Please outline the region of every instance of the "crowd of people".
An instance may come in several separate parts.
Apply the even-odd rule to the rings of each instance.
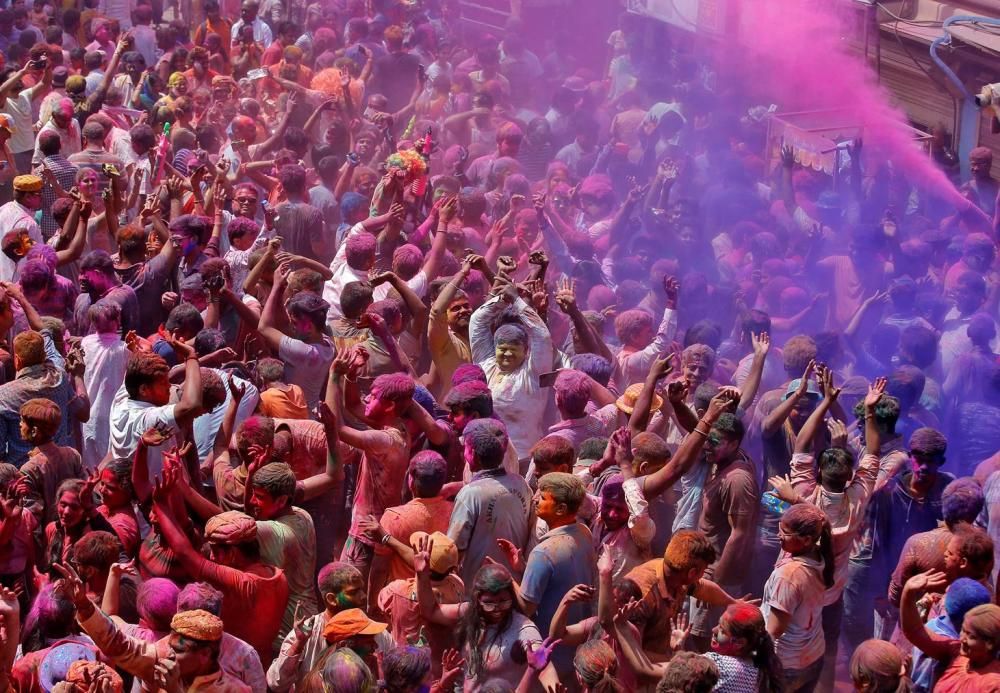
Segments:
[[[213,692],[447,693],[916,691],[958,693],[1000,691],[1000,607],[995,596],[995,541],[1000,540],[999,187],[988,148],[973,149],[965,169],[937,131],[928,158],[954,180],[960,195],[922,189],[878,142],[845,141],[835,174],[815,169],[816,153],[768,143],[768,117],[749,84],[732,85],[698,47],[626,13],[601,47],[575,45],[572,4],[525,2],[498,28],[463,21],[456,0],[332,0],[316,4],[270,0],[14,0],[0,12],[0,688],[26,693]]]

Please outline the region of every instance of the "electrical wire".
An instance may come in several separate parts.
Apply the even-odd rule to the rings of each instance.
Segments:
[[[933,27],[942,27],[944,22],[935,20],[914,20],[908,19],[896,14],[881,2],[876,2],[875,5],[887,14],[897,23],[902,23],[916,26]]]

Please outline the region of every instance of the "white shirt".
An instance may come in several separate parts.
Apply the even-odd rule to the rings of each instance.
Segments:
[[[54,132],[59,135],[61,143],[61,149],[59,153],[66,158],[82,150],[80,127],[76,118],[72,118],[68,128],[64,129],[59,128],[54,121],[50,120],[43,125],[38,134],[49,131]],[[36,144],[32,160],[33,165],[39,165],[45,157],[41,151],[38,142],[38,138],[36,138]]]
[[[346,260],[346,248],[348,239],[360,233],[368,233],[359,222],[351,228],[338,248],[337,253],[330,266],[333,276],[325,282],[322,297],[330,305],[327,321],[329,325],[338,319],[343,317],[343,313],[340,303],[340,298],[344,288],[348,283],[368,280],[368,275],[349,266]],[[373,295],[374,302],[382,300],[388,295],[389,284],[383,284],[374,288]]]
[[[116,458],[132,458],[144,432],[160,423],[176,429],[175,404],[170,404],[158,407],[151,404],[130,398],[123,383],[115,394],[112,405],[110,424],[110,454]],[[162,471],[162,448],[149,448],[147,462],[150,478]]]
[[[0,206],[0,240],[8,232],[20,228],[26,229],[32,239],[39,244],[44,242],[39,224],[35,221],[34,213],[24,207],[16,201],[12,201]],[[4,254],[0,252],[0,280],[7,281],[15,281],[17,276],[16,264]]]
[[[246,392],[239,405],[234,424],[234,430],[243,421],[250,417],[256,408],[259,398],[259,391],[252,383],[241,378],[233,376],[225,371],[217,369],[211,369],[219,376],[225,387],[226,397],[225,401],[210,412],[201,415],[194,419],[193,426],[195,442],[200,460],[205,460],[213,448],[217,434],[221,427],[223,419],[231,401],[232,397],[229,386],[230,381],[234,381],[237,385],[245,388]]]
[[[270,27],[257,16],[252,23],[254,41],[264,46],[265,48],[270,46],[273,41],[273,36]],[[231,35],[231,41],[236,42],[239,36],[240,30],[246,23],[241,19],[232,26]]]
[[[81,451],[84,466],[89,469],[96,468],[109,448],[111,410],[116,393],[122,385],[130,353],[118,333],[104,334],[93,333],[82,338],[85,366],[84,381],[91,404],[90,420],[83,424],[83,447]]]
[[[532,308],[519,297],[513,304],[513,309],[521,318],[520,324],[527,334],[529,343],[525,360],[517,370],[504,374],[496,363],[494,338],[491,327],[495,318],[509,306],[499,295],[489,300],[472,314],[469,327],[472,361],[483,368],[493,397],[494,409],[506,425],[509,438],[520,454],[525,455],[545,434],[544,418],[549,396],[548,390],[539,386],[539,376],[552,370],[552,349],[551,336],[546,325]]]
[[[22,91],[16,96],[8,96],[2,112],[10,117],[12,129],[9,145],[11,152],[15,154],[32,151],[34,147],[35,135],[32,125],[33,119],[32,96],[33,90],[29,88]]]

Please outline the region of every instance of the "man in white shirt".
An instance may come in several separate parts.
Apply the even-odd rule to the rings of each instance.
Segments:
[[[163,358],[157,354],[140,352],[132,356],[128,364],[123,385],[116,394],[111,411],[109,456],[116,458],[131,458],[139,446],[146,431],[155,427],[160,428],[166,436],[203,412],[203,395],[200,366],[192,346],[170,338],[170,345],[185,365],[185,376],[179,401],[170,404],[169,368]],[[151,478],[162,471],[162,458],[160,450],[154,447],[148,450],[147,464]]]
[[[35,145],[35,134],[32,126],[34,121],[33,112],[33,103],[51,90],[53,63],[48,63],[44,70],[39,69],[35,61],[30,60],[21,70],[10,70],[2,73],[4,81],[0,86],[0,111],[9,117],[12,133],[8,145],[13,155],[18,174],[30,172]],[[29,71],[42,76],[35,86],[25,89],[21,80]]]
[[[40,166],[44,157],[38,145],[42,133],[50,131],[55,133],[59,136],[61,143],[60,153],[67,158],[81,150],[81,140],[80,125],[73,116],[73,104],[71,100],[64,97],[56,105],[53,109],[50,118],[39,131],[32,161],[33,166]]]
[[[0,241],[9,231],[20,230],[27,231],[29,238],[36,243],[42,243],[43,239],[40,227],[35,218],[35,212],[41,208],[42,179],[34,175],[22,175],[13,178],[14,200],[0,207]],[[16,281],[16,263],[5,254],[0,253],[0,281]]]
[[[241,11],[241,19],[232,26],[231,35],[231,40],[234,44],[238,42],[240,31],[244,25],[251,25],[253,28],[253,36],[255,42],[265,47],[270,46],[273,41],[273,35],[270,27],[258,18],[259,5],[256,0],[247,0],[242,4]]]

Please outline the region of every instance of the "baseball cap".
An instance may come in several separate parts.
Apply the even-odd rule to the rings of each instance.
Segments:
[[[387,629],[387,624],[378,622],[371,619],[360,609],[355,608],[339,612],[330,619],[324,627],[322,633],[328,644],[332,645],[357,635],[377,635]]]
[[[786,391],[781,400],[785,400],[793,394],[799,387],[801,383],[801,378],[798,378],[791,381],[786,389]],[[818,397],[822,395],[815,381],[811,380],[807,380],[806,394],[813,395]]]
[[[429,537],[432,542],[430,561],[430,570],[435,573],[445,574],[458,566],[458,550],[454,542],[446,535],[439,531],[433,533],[429,535],[425,532],[420,531],[412,533],[408,542],[415,550],[421,541]]]

